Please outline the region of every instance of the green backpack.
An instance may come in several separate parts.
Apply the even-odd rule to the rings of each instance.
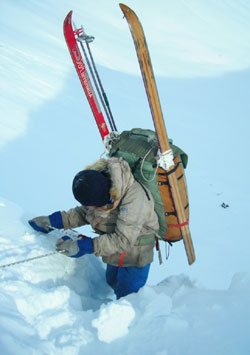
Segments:
[[[158,144],[155,132],[151,130],[136,128],[129,131],[124,131],[120,134],[118,139],[112,145],[109,155],[111,157],[121,157],[127,161],[136,180],[148,188],[153,196],[155,204],[155,211],[158,217],[160,227],[158,234],[161,239],[165,239],[167,229],[167,225],[164,205],[158,187],[157,160]],[[170,139],[170,146],[173,151],[175,157],[177,154],[180,158],[185,169],[188,161],[188,156],[179,148],[173,145]]]

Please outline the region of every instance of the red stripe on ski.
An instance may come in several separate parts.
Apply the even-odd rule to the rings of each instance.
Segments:
[[[94,90],[90,80],[89,76],[76,40],[72,25],[72,12],[71,10],[64,20],[64,34],[65,38],[70,54],[78,75],[86,96],[89,103],[97,125],[101,135],[102,139],[109,134],[109,131],[102,113]]]

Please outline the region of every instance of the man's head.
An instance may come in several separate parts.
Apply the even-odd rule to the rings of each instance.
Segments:
[[[107,180],[104,175],[100,172],[95,170],[83,170],[78,173],[73,180],[73,184],[72,188],[75,199],[85,206],[93,206],[100,207],[105,205],[110,202],[109,188],[109,184]]]

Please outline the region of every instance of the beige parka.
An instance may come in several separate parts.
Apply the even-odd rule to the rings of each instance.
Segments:
[[[101,159],[92,165],[85,168],[95,170],[108,172],[111,182],[110,194],[113,202],[100,208],[89,206],[90,207],[82,206],[73,208],[66,212],[62,210],[62,217],[64,229],[75,228],[83,225],[90,224],[94,230],[100,236],[93,238],[94,252],[95,256],[102,256],[103,262],[115,266],[133,266],[142,267],[152,262],[153,258],[154,238],[159,228],[158,218],[154,210],[154,200],[149,190],[134,179],[133,175],[127,162],[121,158],[111,158],[109,159]]]

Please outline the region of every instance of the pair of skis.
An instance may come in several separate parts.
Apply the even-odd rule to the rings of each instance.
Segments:
[[[155,80],[150,57],[143,29],[139,20],[135,13],[126,5],[120,3],[120,7],[129,25],[134,42],[143,79],[152,116],[158,140],[161,157],[165,170],[169,171],[173,169],[174,164],[169,143],[161,107]],[[109,135],[109,131],[102,113],[84,63],[76,40],[78,31],[74,31],[72,25],[72,10],[67,16],[64,22],[64,35],[74,64],[94,116],[103,141]],[[177,214],[179,225],[181,229],[183,239],[188,261],[190,265],[195,261],[195,254],[188,223],[180,191],[177,177],[175,171],[168,176],[172,196]]]

